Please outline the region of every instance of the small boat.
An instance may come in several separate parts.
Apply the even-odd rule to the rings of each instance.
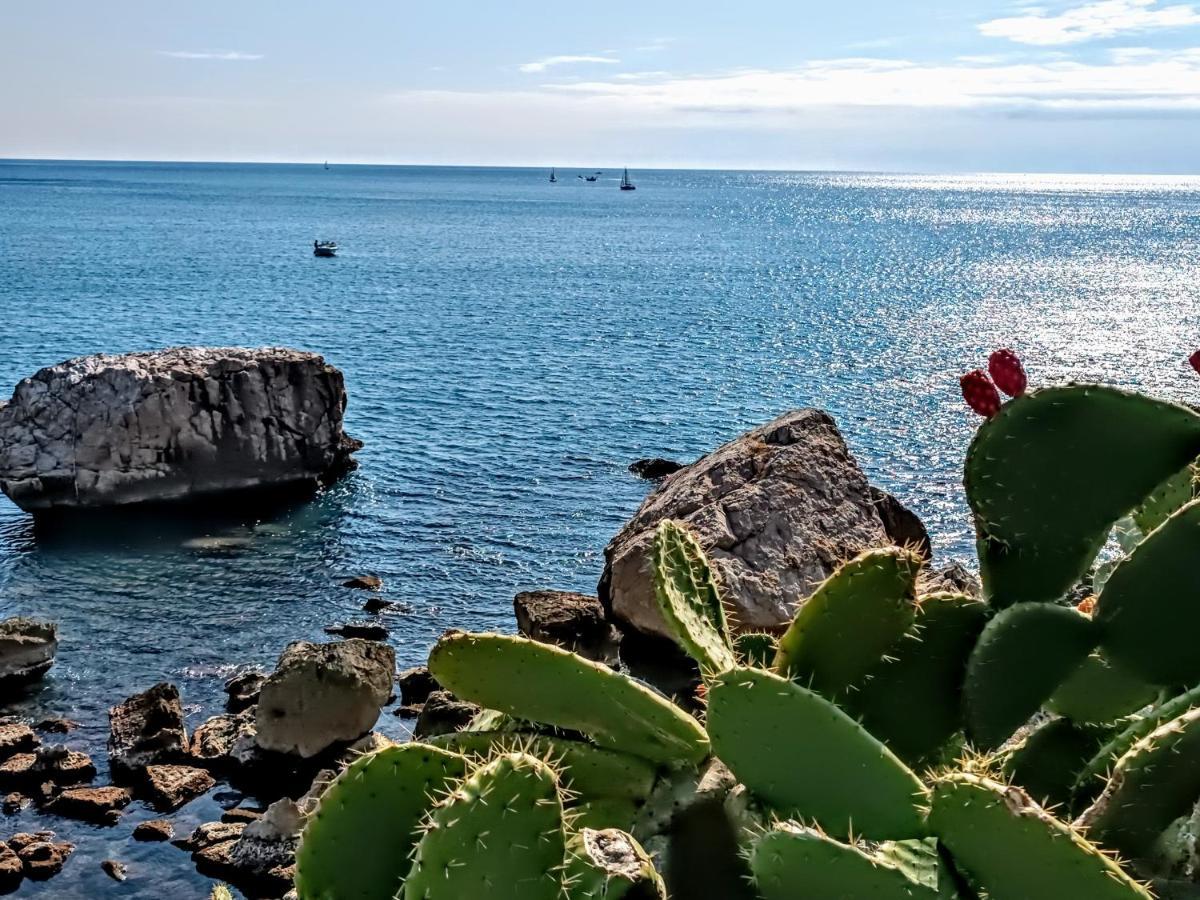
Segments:
[[[328,171],[330,167],[327,160],[326,160],[324,164],[324,169]]]
[[[338,249],[337,243],[333,241],[320,241],[314,240],[313,247],[313,255],[319,257],[332,257],[336,256]]]
[[[585,178],[585,181],[590,182],[596,182],[597,180],[597,176],[595,175],[590,175]]]
[[[556,173],[554,168],[552,168],[549,179],[550,183],[556,183],[557,181]]]
[[[631,191],[636,190],[636,186],[630,181],[627,168],[626,167],[620,185],[620,190],[625,191]]]

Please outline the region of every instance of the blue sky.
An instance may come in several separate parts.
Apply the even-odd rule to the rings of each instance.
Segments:
[[[260,0],[57,2],[6,4],[0,31],[0,157],[313,161],[578,166],[604,165],[939,171],[1008,171],[1192,173],[1200,168],[1200,1],[1102,0],[1098,2],[1026,2],[1006,0],[684,2],[666,0],[566,6],[526,3],[277,2]]]

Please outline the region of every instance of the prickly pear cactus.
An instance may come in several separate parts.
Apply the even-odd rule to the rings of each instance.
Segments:
[[[562,804],[555,772],[544,762],[524,754],[504,754],[468,775],[432,812],[416,850],[404,888],[404,900],[462,900],[471,896],[486,900],[561,900],[565,842]]]
[[[994,900],[1062,900],[1073,898],[1096,900],[1150,900],[1151,894],[1094,845],[1037,805],[1021,789],[960,772],[938,780],[933,787],[929,826],[953,856],[955,862]]]
[[[777,640],[772,634],[758,632],[744,632],[734,639],[733,646],[739,665],[765,669],[772,667],[777,651]]]
[[[1115,765],[1105,789],[1093,804],[1077,821],[1092,838],[1131,856],[1143,855],[1172,821],[1188,812],[1200,797],[1200,709],[1193,709],[1160,726],[1133,746]]]
[[[1200,655],[1195,652],[1195,635],[1200,632],[1200,605],[1194,601],[1200,593],[1200,566],[1195,553],[1200,543],[1200,501],[1192,501],[1171,515],[1158,529],[1152,532],[1112,571],[1094,611],[1095,622],[1104,630],[1103,643],[1106,654],[1117,664],[1149,682],[1160,685],[1193,684],[1200,680]]]
[[[774,667],[780,674],[835,700],[858,687],[910,628],[915,616],[915,585],[923,560],[910,551],[893,548],[868,551],[841,566],[801,605],[785,634],[780,638]]]
[[[1098,724],[1112,722],[1145,707],[1157,698],[1159,689],[1113,663],[1102,652],[1093,652],[1059,685],[1047,704],[1048,709],[1081,724]]]
[[[982,749],[994,749],[1005,741],[1038,710],[1093,649],[1100,635],[1088,617],[1072,608],[1040,603],[1023,603],[1006,608],[987,623],[969,659],[964,690],[965,714],[969,736]]]
[[[681,525],[665,519],[658,525],[652,545],[651,558],[655,595],[660,612],[680,644],[698,662],[703,673],[714,674],[733,667],[736,663],[728,632],[725,614],[717,584],[703,549],[693,535]]]
[[[621,830],[583,828],[569,841],[563,882],[567,900],[666,900],[666,889],[648,854],[632,836]]]
[[[770,673],[749,669],[734,669],[716,678],[709,692],[708,725],[715,753],[743,784],[782,815],[817,821],[825,830],[842,839],[852,833],[871,839],[900,839],[922,837],[926,832],[922,808],[926,792],[919,779],[861,726],[820,695]]]
[[[305,826],[297,853],[295,884],[299,900],[392,900],[409,868],[408,857],[420,833],[419,827],[438,795],[464,776],[468,764],[464,757],[418,742],[388,748],[359,758],[329,785]]]
[[[583,732],[603,746],[642,757],[656,763],[681,762],[695,764],[709,754],[708,738],[698,721],[650,689],[624,675],[556,647],[518,637],[454,632],[441,637],[429,656],[429,669],[438,682],[461,698],[522,718]]]
[[[1046,721],[1033,730],[1003,760],[1004,773],[1016,784],[1025,790],[1035,801],[1044,806],[1070,805],[1079,771],[1096,752],[1106,733],[1102,730],[1081,725],[1063,718]]]
[[[938,891],[909,877],[905,870],[883,857],[858,847],[833,840],[818,830],[785,821],[755,839],[750,851],[750,864],[756,888],[765,900],[793,900],[802,896],[840,898],[844,900],[938,900]]]
[[[1200,416],[1188,408],[1108,387],[1075,385],[1037,390],[1008,402],[978,430],[967,455],[964,481],[976,522],[981,575],[988,600],[999,609],[1019,602],[1052,601],[1064,595],[1085,573],[1117,519],[1142,504],[1163,482],[1200,455]]]

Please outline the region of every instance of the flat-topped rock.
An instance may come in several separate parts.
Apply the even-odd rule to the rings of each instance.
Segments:
[[[148,352],[80,357],[43,369],[19,383],[10,402],[0,405],[0,489],[25,511],[38,512],[190,499],[240,490],[311,489],[353,467],[350,455],[362,445],[346,436],[341,426],[346,402],[343,374],[317,354],[282,348],[173,348]]]
[[[53,664],[58,644],[58,631],[55,623],[39,619],[21,616],[6,618],[0,622],[0,692],[6,693],[40,679]],[[2,435],[0,437],[0,455],[4,453]]]

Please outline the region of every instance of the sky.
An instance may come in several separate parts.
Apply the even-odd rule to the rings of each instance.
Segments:
[[[617,0],[601,6],[448,0],[438,2],[269,0],[0,2],[0,158],[277,161],[491,165],[660,167],[1189,174],[1200,172],[1200,0],[1113,0],[1049,2],[1014,0],[723,0]]]

